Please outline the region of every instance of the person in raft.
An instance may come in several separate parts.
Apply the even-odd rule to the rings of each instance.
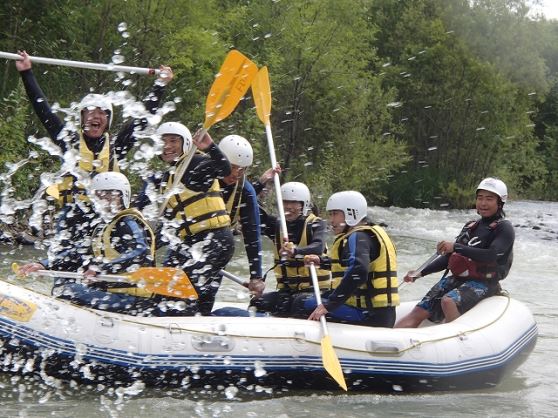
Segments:
[[[506,220],[503,208],[508,198],[507,186],[500,179],[488,177],[482,180],[476,190],[476,209],[481,218],[466,223],[455,241],[442,241],[437,244],[438,257],[420,271],[409,271],[403,279],[407,282],[412,282],[418,278],[433,273],[445,270],[443,277],[436,283],[412,311],[397,322],[396,327],[418,327],[426,318],[438,323],[443,320],[451,322],[472,308],[481,300],[496,294],[501,290],[499,282],[507,276],[512,265],[515,234],[513,226],[510,221]]]
[[[315,296],[298,296],[293,303],[293,315],[319,321],[324,314],[330,321],[377,327],[393,327],[396,317],[396,308],[399,304],[396,249],[391,239],[383,228],[367,220],[367,201],[361,193],[354,191],[343,191],[334,194],[329,198],[326,207],[330,224],[336,236],[327,257],[312,255],[305,256],[305,263],[317,265],[324,269],[330,269],[333,277],[332,291],[323,295],[322,304],[318,305]]]

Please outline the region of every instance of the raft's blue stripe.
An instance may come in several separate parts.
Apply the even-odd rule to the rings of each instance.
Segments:
[[[81,343],[88,348],[82,359],[112,365],[162,370],[180,370],[194,365],[207,370],[249,370],[254,368],[254,361],[260,361],[267,372],[278,370],[296,370],[323,369],[321,356],[237,356],[226,353],[176,354],[133,354],[122,350],[103,348],[98,346]],[[452,376],[471,373],[505,366],[537,337],[537,327],[534,323],[527,331],[502,352],[492,355],[456,362],[443,364],[419,362],[402,362],[390,360],[367,360],[344,358],[340,359],[342,367],[350,370],[352,374],[363,375],[401,375],[418,376],[423,375],[432,377],[441,376]],[[0,317],[0,335],[15,339],[39,350],[54,350],[56,354],[72,358],[76,356],[76,347],[74,342],[52,336]],[[227,362],[222,361],[227,357]]]

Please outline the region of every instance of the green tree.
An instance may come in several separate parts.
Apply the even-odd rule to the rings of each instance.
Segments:
[[[481,178],[487,175],[502,175],[507,182],[525,175],[540,177],[542,170],[539,162],[531,162],[529,166],[518,164],[515,154],[531,155],[536,143],[531,131],[528,113],[530,104],[525,94],[491,65],[478,60],[461,40],[448,31],[444,23],[438,2],[426,0],[410,3],[396,3],[387,1],[377,11],[376,19],[383,32],[378,38],[382,43],[379,49],[390,65],[386,70],[385,84],[397,88],[401,103],[397,117],[407,124],[403,136],[408,143],[413,157],[413,163],[395,179],[389,191],[392,203],[399,205],[450,205],[456,207],[468,206],[470,191]]]

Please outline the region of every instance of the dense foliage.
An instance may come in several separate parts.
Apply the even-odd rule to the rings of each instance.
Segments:
[[[145,67],[164,63],[173,66],[176,77],[165,100],[174,100],[176,108],[165,120],[180,120],[193,130],[202,122],[206,95],[227,50],[237,48],[261,66],[269,66],[273,97],[272,125],[278,158],[286,170],[283,179],[305,181],[321,202],[333,191],[352,188],[362,191],[372,204],[393,204],[401,206],[460,207],[470,206],[473,186],[485,175],[498,175],[509,184],[513,198],[558,199],[558,181],[558,23],[529,15],[529,2],[522,0],[198,0],[43,0],[0,3],[0,50],[10,52],[25,48],[30,55],[107,63],[116,55],[125,57],[124,64]],[[39,137],[45,134],[29,106],[13,61],[2,61],[0,87],[1,168],[4,193],[14,184],[16,197],[28,199],[39,186],[37,172],[53,170],[51,158],[26,140],[30,134]],[[36,64],[33,69],[50,102],[65,107],[89,91],[127,90],[140,97],[152,81],[138,75],[119,77],[114,73]],[[265,132],[254,111],[251,97],[247,97],[232,116],[211,129],[215,140],[234,132],[251,139],[256,153],[255,175],[270,165]],[[13,176],[8,175],[16,162],[29,159]]]

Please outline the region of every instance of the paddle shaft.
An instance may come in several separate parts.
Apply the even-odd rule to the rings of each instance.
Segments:
[[[174,175],[174,177],[171,191],[179,186],[186,171],[192,160],[195,153],[196,153],[197,149],[196,145],[192,144],[192,148],[189,153],[187,157],[178,165]],[[158,214],[158,218],[160,218],[164,212],[168,202],[174,193],[168,193],[160,207]],[[205,135],[206,131],[201,134]]]
[[[274,172],[273,178],[280,220],[280,224],[282,233],[285,241],[288,241],[288,233],[282,198],[280,179],[278,174]],[[266,123],[265,127],[268,146],[272,168],[275,168],[277,165],[277,161],[274,147],[274,143],[270,124]]]
[[[314,295],[316,300],[317,306],[321,305],[322,303],[316,269],[314,264],[312,262],[309,266],[313,287]],[[329,335],[328,331],[327,326],[325,315],[320,316],[320,322],[322,330],[324,337]]]
[[[83,273],[71,272],[48,270],[38,270],[29,274],[37,275],[53,277],[60,277],[82,279],[86,277]],[[98,275],[87,278],[94,281],[117,282],[128,282],[127,276],[113,275],[108,275]]]
[[[33,63],[73,67],[87,69],[107,71],[132,73],[144,75],[158,75],[161,70],[150,68],[134,67],[110,64],[106,64],[57,59],[32,56],[28,56]],[[16,60],[20,60],[24,59],[20,55],[6,52],[0,51],[0,58]]]
[[[235,275],[224,270],[220,270],[220,274],[224,277],[225,277],[242,286],[247,287],[247,282],[246,282],[239,277]]]
[[[415,270],[416,274],[411,276],[412,277],[416,280],[417,278],[422,277],[417,274],[420,274],[422,270],[426,267],[431,263],[440,257],[441,256],[437,253],[435,253],[430,257],[419,267]]]

